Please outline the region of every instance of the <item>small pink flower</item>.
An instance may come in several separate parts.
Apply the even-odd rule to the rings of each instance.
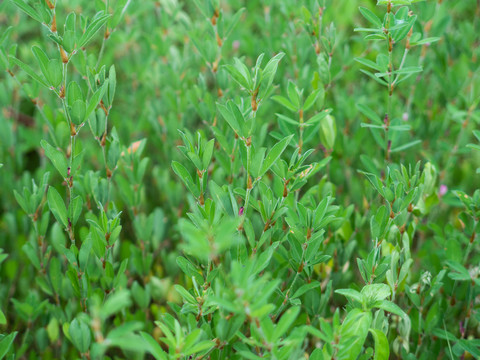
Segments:
[[[404,114],[403,112],[402,119],[404,121],[408,121],[409,117],[408,113],[406,111]]]
[[[233,50],[235,50],[235,51],[239,49],[240,45],[240,42],[238,40],[234,40],[232,44]]]
[[[240,207],[239,212],[238,211],[239,216],[242,216],[244,212],[244,207],[242,207],[244,206]]]
[[[448,190],[448,187],[446,185],[442,184],[443,185],[440,185],[438,196],[439,194],[439,198],[440,197],[444,196]]]

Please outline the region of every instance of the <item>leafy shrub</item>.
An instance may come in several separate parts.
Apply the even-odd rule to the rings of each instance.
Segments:
[[[0,64],[1,68],[0,161],[0,359],[194,359],[393,359],[480,358],[479,271],[480,194],[476,180],[480,135],[478,43],[480,4],[473,0],[455,2],[402,0],[354,1],[339,0],[271,1],[267,0],[143,1],[119,0],[74,1],[50,0],[11,0],[0,3]]]

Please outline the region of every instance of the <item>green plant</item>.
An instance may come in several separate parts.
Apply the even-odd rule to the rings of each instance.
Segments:
[[[261,359],[390,359],[475,358],[480,356],[478,303],[480,194],[475,178],[479,162],[477,144],[471,143],[480,119],[478,69],[478,2],[379,0],[376,7],[362,0],[248,1],[152,1],[108,0],[67,2],[62,0],[12,0],[0,3],[0,105],[0,359]]]

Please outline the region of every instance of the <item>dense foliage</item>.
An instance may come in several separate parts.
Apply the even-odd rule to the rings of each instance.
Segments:
[[[141,0],[6,0],[0,3],[0,214],[0,358],[13,359],[457,359],[480,358],[480,237],[480,192],[478,185],[480,162],[479,100],[480,8],[479,1],[354,0]]]

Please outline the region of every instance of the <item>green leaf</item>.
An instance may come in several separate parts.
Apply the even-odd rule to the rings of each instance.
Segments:
[[[453,261],[447,261],[446,264],[454,271],[450,271],[448,275],[450,278],[454,280],[465,281],[471,280],[471,277],[469,272],[464,266],[457,262]]]
[[[3,254],[3,249],[0,248],[0,264],[2,264],[8,256],[8,254],[4,253]]]
[[[364,174],[367,178],[368,180],[378,192],[380,194],[383,196],[384,196],[383,184],[379,177],[377,175],[370,173],[360,171],[360,173]]]
[[[186,303],[189,303],[195,305],[197,304],[197,302],[193,296],[183,287],[180,285],[176,284],[174,286],[176,290],[182,297]]]
[[[85,119],[86,110],[86,106],[85,102],[81,100],[76,100],[73,104],[69,110],[70,115],[73,123],[76,125],[80,125],[86,118]]]
[[[414,24],[416,20],[417,16],[413,15],[408,18],[408,20],[406,24],[402,24],[403,26],[399,29],[394,32],[393,37],[395,42],[398,42],[404,39],[407,35]]]
[[[404,125],[391,125],[389,128],[389,130],[394,131],[409,131],[411,130],[411,126],[406,124]]]
[[[14,332],[4,337],[0,340],[0,360],[4,358],[4,357],[8,352],[15,338],[16,338],[17,332]]]
[[[260,360],[264,359],[264,358],[257,355],[248,350],[240,350],[239,352],[238,350],[238,355],[242,358],[252,360]]]
[[[315,103],[316,102],[318,97],[320,97],[323,99],[325,95],[325,91],[323,87],[323,86],[318,89],[312,92],[307,98],[304,103],[303,109],[304,111],[308,111]],[[322,102],[323,104],[323,100],[321,100]]]
[[[306,121],[305,125],[314,125],[318,123],[329,115],[332,111],[332,109],[326,109],[316,114],[310,118]]]
[[[389,286],[385,284],[370,284],[362,288],[361,292],[369,301],[373,301],[373,302],[385,299],[391,295],[391,291]]]
[[[291,81],[289,81],[287,87],[287,91],[289,99],[296,109],[299,109],[300,107],[300,98],[295,84]]]
[[[62,274],[61,273],[61,265],[58,257],[52,257],[50,262],[49,271],[49,275],[50,279],[53,289],[56,294],[59,294],[60,288],[61,290],[62,279],[64,275]]]
[[[401,317],[404,321],[407,334],[411,333],[410,332],[411,326],[411,321],[409,317],[399,306],[392,302],[387,300],[377,301],[373,306],[374,307],[379,308],[383,310],[387,311]]]
[[[75,319],[70,323],[69,330],[69,334],[72,342],[79,351],[81,353],[86,353],[89,349],[91,341],[91,334],[89,326],[85,322]]]
[[[352,309],[347,315],[341,327],[340,334],[340,341],[338,346],[339,348],[337,356],[337,360],[346,360],[357,359],[362,349],[368,334],[368,329],[370,328],[372,321],[372,316],[371,312],[363,312],[358,309]]]
[[[298,108],[293,105],[288,99],[284,97],[279,95],[276,95],[271,98],[286,108],[294,112],[298,111]]]
[[[140,334],[146,342],[147,343],[149,348],[149,352],[154,356],[156,360],[168,360],[167,354],[166,354],[158,343],[151,335],[147,333],[142,331]]]
[[[38,22],[43,23],[42,19],[38,13],[26,2],[23,0],[11,0],[18,8]]]
[[[354,300],[360,303],[361,304],[363,304],[365,300],[363,295],[359,292],[353,289],[338,289],[334,292],[346,297],[351,300]]]
[[[284,57],[285,53],[281,52],[280,53],[273,57],[267,64],[264,69],[262,73],[261,79],[262,85],[266,79],[267,84],[266,88],[270,87],[273,81],[273,79],[277,70],[279,61]]]
[[[250,174],[255,178],[259,177],[260,175],[260,170],[264,160],[266,149],[262,147],[262,148],[257,149],[253,147],[252,148],[252,153],[250,169]]]
[[[411,45],[414,46],[428,44],[430,44],[438,41],[442,39],[439,37],[427,37],[429,38],[425,38],[416,42],[412,42]]]
[[[450,341],[455,342],[459,340],[455,337],[455,335],[445,329],[437,328],[436,328],[432,330],[432,335],[439,337],[441,339]]]
[[[239,60],[235,57],[235,65],[225,65],[224,67],[231,76],[233,80],[239,84],[242,87],[249,91],[253,91],[253,81],[249,72],[245,65]]]
[[[374,340],[375,346],[374,360],[388,360],[390,352],[389,351],[389,345],[388,340],[383,332],[379,330],[370,328],[369,330]]]
[[[53,59],[49,61],[48,66],[48,72],[47,76],[46,76],[50,83],[53,87],[57,87],[61,84],[63,76],[62,71],[62,65],[59,60],[55,59]]]
[[[383,129],[386,128],[382,125],[375,125],[367,123],[362,123],[359,125],[363,128],[368,128],[379,129]]]
[[[362,104],[357,104],[356,106],[359,111],[369,119],[379,125],[383,128],[384,123],[383,122],[382,120],[371,108],[366,105]]]
[[[31,242],[26,242],[22,247],[22,249],[29,259],[34,267],[39,271],[41,269],[40,262],[40,258],[39,260],[37,249],[33,246]]]
[[[46,79],[49,79],[49,68],[48,70],[50,60],[46,54],[42,49],[37,46],[32,46],[32,51],[40,67],[42,73]]]
[[[71,81],[68,86],[67,89],[66,97],[67,103],[69,106],[73,106],[73,104],[77,101],[82,101],[84,100],[83,95],[83,93],[79,85],[76,81]]]
[[[202,341],[190,347],[186,350],[185,351],[185,355],[187,356],[204,351],[209,349],[213,347],[214,345],[214,343],[213,342],[209,340],[204,340],[206,341]]]
[[[404,67],[401,69],[396,70],[392,73],[395,74],[399,74],[403,75],[417,73],[423,71],[423,68],[420,66],[411,66],[407,67]]]
[[[305,284],[303,285],[298,289],[295,292],[291,297],[291,299],[293,299],[301,296],[305,293],[316,288],[320,287],[320,283],[319,282],[314,280],[310,283]]]
[[[415,140],[410,142],[409,142],[403,145],[394,148],[389,152],[397,152],[405,150],[416,145],[421,143],[423,141],[419,140]]]
[[[227,106],[217,103],[217,107],[219,111],[223,117],[227,122],[236,134],[240,136],[244,136],[242,129],[235,116],[234,115]],[[236,106],[235,103],[234,106]]]
[[[388,86],[388,84],[385,80],[381,79],[375,75],[368,71],[361,69],[360,70],[360,71],[368,76],[377,82],[383,85]]]
[[[106,24],[106,23],[110,17],[110,15],[101,15],[104,13],[102,12],[98,13],[94,19],[89,25],[83,34],[78,43],[78,48],[81,48],[85,46],[93,37],[96,33],[102,26]]]
[[[196,281],[200,281],[204,280],[201,274],[193,264],[185,258],[180,256],[176,258],[176,262],[181,269],[189,278],[194,277],[198,280]]]
[[[56,149],[44,140],[41,140],[41,145],[42,147],[45,151],[46,156],[50,159],[54,166],[59,172],[63,178],[67,178],[68,171],[68,167],[67,162],[63,153],[60,151]]]
[[[466,147],[476,150],[480,150],[480,145],[474,144],[467,144]]]
[[[70,30],[66,30],[64,33],[63,38],[62,45],[65,51],[69,53],[73,51],[75,49],[76,41],[76,36],[75,32]],[[72,13],[68,15],[70,16]]]
[[[4,325],[7,324],[6,318],[3,312],[0,309],[0,325]]]
[[[381,69],[378,64],[370,60],[363,58],[357,58],[359,57],[353,59],[361,64],[371,68],[375,70],[380,71]],[[361,104],[357,104],[357,109],[358,107]]]
[[[296,306],[289,309],[283,314],[275,328],[273,336],[274,341],[284,336],[290,327],[296,319],[300,311],[300,306]]]
[[[26,214],[31,215],[29,209],[28,203],[26,202],[26,198],[22,196],[15,190],[14,191],[14,195],[18,203],[22,209]]]
[[[111,106],[113,102],[115,94],[116,88],[116,72],[115,67],[116,66],[112,65],[109,70],[108,81],[107,93],[108,103]]]
[[[354,28],[354,31],[357,32],[379,32],[380,34],[381,30],[380,29],[364,28]]]
[[[36,72],[29,66],[12,56],[11,55],[10,59],[12,62],[18,66],[24,71],[33,79],[42,85],[48,88],[50,87],[46,80],[40,76],[36,74]]]
[[[70,202],[69,209],[69,216],[71,220],[74,226],[77,222],[82,210],[83,204],[83,200],[81,196],[77,196]]]
[[[284,115],[278,113],[274,114],[277,115],[279,119],[286,122],[296,126],[300,126],[300,123],[296,120],[290,118]],[[309,125],[303,125],[306,126],[311,126]]]
[[[49,207],[58,222],[62,224],[64,228],[68,228],[68,223],[67,210],[64,202],[62,198],[58,192],[54,187],[49,187],[47,196],[48,202]]]
[[[335,142],[337,129],[336,126],[335,118],[331,115],[327,115],[322,121],[320,127],[320,140],[323,145],[324,145],[326,149],[333,149]]]
[[[259,176],[263,176],[270,168],[279,159],[281,155],[284,151],[293,137],[293,135],[291,135],[286,137],[274,145],[267,155],[262,165],[261,171]]]
[[[215,142],[215,140],[213,139],[206,144],[203,154],[202,159],[203,170],[206,170],[210,164],[212,158]]]
[[[197,188],[194,184],[193,180],[190,174],[184,166],[178,162],[174,161],[172,163],[172,167],[175,173],[176,174],[180,177],[186,186],[189,191],[196,197],[200,196],[199,190]]]
[[[459,346],[465,351],[471,354],[474,358],[479,359],[480,357],[479,343],[476,339],[472,340],[460,339],[459,343],[458,341],[458,346]]]
[[[371,11],[368,9],[364,7],[359,7],[359,10],[363,17],[369,21],[370,23],[378,28],[382,28],[382,23],[380,19]]]
[[[246,9],[242,7],[231,17],[230,18],[230,22],[228,27],[224,33],[223,36],[226,40],[227,39],[240,20],[241,16]]]
[[[108,80],[98,89],[95,92],[90,99],[88,103],[88,105],[86,109],[83,121],[87,121],[87,120],[90,115],[95,109],[100,102],[100,101],[105,93],[106,90],[109,86],[109,80]]]
[[[103,306],[101,312],[102,318],[106,319],[110,316],[120,311],[120,310],[128,308],[131,304],[130,294],[128,290],[116,290],[113,294],[108,297]]]

